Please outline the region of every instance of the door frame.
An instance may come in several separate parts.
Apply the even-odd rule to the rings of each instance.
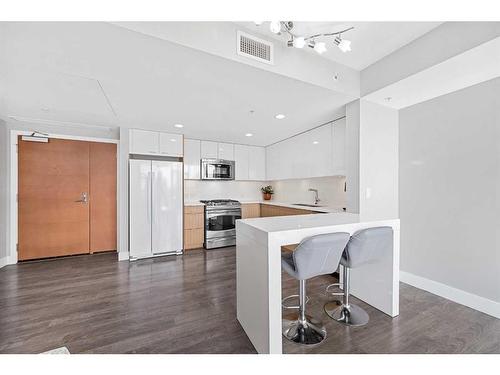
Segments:
[[[18,261],[18,254],[17,250],[18,240],[18,202],[17,198],[18,194],[18,137],[24,135],[32,135],[33,131],[15,130],[11,130],[10,135],[10,191],[9,204],[10,208],[9,213],[10,232],[9,239],[9,247],[8,264],[16,264]],[[117,212],[117,253],[119,254],[120,250],[119,248],[120,244],[119,237],[120,232],[118,227],[119,223],[118,208],[120,200],[120,184],[119,173],[120,162],[119,158],[120,154],[120,141],[116,139],[101,138],[78,136],[55,134],[49,134],[47,138],[104,143],[113,143],[117,145],[117,182],[116,186]]]

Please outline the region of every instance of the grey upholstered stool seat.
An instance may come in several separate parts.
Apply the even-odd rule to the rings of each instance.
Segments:
[[[391,227],[376,227],[357,231],[350,239],[339,263],[343,266],[343,300],[340,307],[336,301],[327,302],[324,307],[325,311],[330,317],[338,322],[351,326],[361,326],[368,323],[369,317],[365,310],[356,305],[351,304],[349,300],[350,286],[350,269],[377,262],[383,255],[384,249],[393,247],[393,231]]]
[[[333,273],[338,267],[342,254],[349,239],[349,233],[338,232],[338,233],[323,234],[309,237],[301,241],[293,253],[288,253],[282,254],[282,268],[291,276],[299,281],[299,309],[298,313],[290,314],[284,317],[282,331],[284,336],[288,339],[297,343],[310,345],[320,343],[326,336],[326,330],[320,321],[306,314],[305,310],[306,304],[306,280],[320,275]]]

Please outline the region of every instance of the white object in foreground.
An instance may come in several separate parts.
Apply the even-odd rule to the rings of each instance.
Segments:
[[[379,262],[351,270],[351,294],[392,317],[399,316],[399,219],[364,222],[360,220],[359,215],[346,213],[334,213],[249,219],[236,221],[237,243],[236,255],[237,267],[237,317],[250,340],[259,353],[282,354],[281,261],[281,246],[298,243],[303,239],[312,235],[337,232],[347,232],[352,234],[361,229],[382,226],[390,226],[394,229],[393,245],[392,249],[388,249]],[[322,319],[330,319],[325,315]]]

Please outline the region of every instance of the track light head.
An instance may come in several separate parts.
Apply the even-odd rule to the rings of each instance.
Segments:
[[[351,41],[344,39],[342,39],[340,33],[339,35],[335,37],[334,42],[338,47],[341,51],[345,53],[351,51]]]

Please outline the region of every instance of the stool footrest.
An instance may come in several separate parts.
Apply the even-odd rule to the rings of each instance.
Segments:
[[[342,292],[332,292],[331,290],[332,288],[336,288],[340,289],[340,287],[343,287],[343,283],[334,283],[329,285],[328,285],[325,290],[326,292],[327,293],[333,296],[342,296],[345,294]]]
[[[301,307],[298,305],[292,306],[286,305],[286,302],[291,299],[294,298],[299,298],[299,295],[295,294],[294,295],[290,295],[282,299],[282,307],[285,309],[298,309]],[[306,305],[309,301],[309,298],[310,297],[306,296]]]

